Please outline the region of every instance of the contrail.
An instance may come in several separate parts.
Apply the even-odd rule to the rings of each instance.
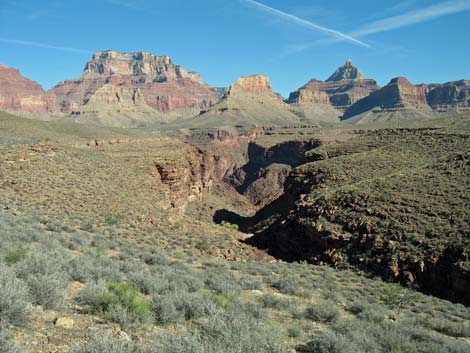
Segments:
[[[38,42],[29,41],[14,39],[0,37],[0,42],[12,44],[15,44],[27,46],[31,46],[49,49],[64,51],[91,54],[92,52],[93,51],[81,49],[69,47],[57,46],[47,44]]]
[[[351,33],[350,36],[361,37],[371,34],[384,32],[423,22],[448,15],[470,10],[470,0],[459,0],[455,1],[448,1],[408,12],[401,15],[391,17],[376,21],[368,24]]]
[[[280,17],[297,24],[306,28],[311,29],[325,33],[338,39],[345,40],[354,44],[369,48],[370,45],[359,40],[351,36],[341,32],[328,28],[319,25],[309,21],[303,19],[293,15],[279,10],[263,4],[253,0],[240,0],[264,12]]]

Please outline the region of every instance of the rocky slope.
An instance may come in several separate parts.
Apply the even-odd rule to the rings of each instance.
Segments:
[[[391,80],[390,83],[379,90],[373,92],[368,96],[360,100],[347,109],[341,119],[353,123],[388,122],[410,120],[428,118],[433,114],[427,103],[426,95],[427,91],[426,87],[414,86],[405,78],[399,77]]]
[[[0,64],[0,110],[34,113],[44,113],[57,110],[57,106],[54,95],[50,94],[47,94],[39,84],[24,77],[20,73],[17,69],[7,67]]]
[[[205,109],[218,100],[218,92],[204,83],[197,73],[188,73],[182,66],[176,65],[168,56],[156,56],[149,53],[141,52],[129,54],[112,51],[96,52],[92,60],[88,62],[82,75],[76,79],[61,82],[51,90],[57,97],[62,111],[76,115],[98,115],[127,114],[144,115],[154,113],[154,120],[166,120],[161,117],[166,114],[170,120],[178,116],[190,116],[198,114],[201,109]]]
[[[325,82],[313,79],[296,91],[291,93],[287,101],[305,116],[316,116],[320,119],[326,120],[330,122],[337,122],[339,117],[343,111],[359,100],[367,96],[372,92],[380,88],[375,80],[366,79],[360,70],[353,65],[352,61],[348,60],[345,64],[336,70]]]
[[[469,162],[468,117],[449,121],[456,126],[452,131],[433,129],[393,129],[362,132],[348,142],[320,146],[309,153],[312,162],[304,164],[294,169],[287,178],[282,196],[258,212],[247,230],[256,234],[249,242],[282,259],[293,261],[305,260],[317,264],[332,264],[338,267],[354,266],[381,276],[415,286],[443,297],[470,304],[470,253],[468,217],[469,189],[468,182]]]

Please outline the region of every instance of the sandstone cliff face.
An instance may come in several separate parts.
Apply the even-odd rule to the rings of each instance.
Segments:
[[[176,218],[184,215],[189,203],[202,201],[203,193],[211,189],[213,182],[213,177],[214,161],[212,157],[199,150],[191,149],[180,158],[160,160],[155,161],[155,168],[160,181],[168,188],[164,191],[166,195],[165,199],[168,201],[166,208],[173,211]]]
[[[51,94],[47,94],[40,85],[35,82],[23,77],[18,70],[4,66],[0,64],[0,110],[19,111],[34,113],[42,113],[56,110],[57,106],[55,101],[55,97]]]
[[[157,56],[143,52],[128,54],[119,53],[114,51],[96,52],[91,61],[87,63],[82,76],[75,80],[63,81],[51,90],[57,97],[62,111],[68,113],[78,110],[82,106],[87,104],[90,100],[97,104],[102,104],[105,110],[114,103],[97,90],[109,85],[130,90],[138,89],[147,105],[158,112],[168,113],[178,110],[186,110],[184,114],[196,115],[201,109],[205,109],[215,102],[219,96],[218,92],[205,84],[197,73],[189,73],[182,67],[174,64],[168,56]],[[134,104],[132,100],[125,99],[120,101],[121,106],[126,105],[131,108]]]
[[[365,98],[357,102],[344,112],[343,120],[368,112],[395,112],[403,111],[408,113],[411,117],[414,112],[426,114],[431,112],[426,99],[427,88],[412,85],[406,78],[400,77],[391,80],[389,84],[377,91],[373,92]]]
[[[463,111],[470,110],[470,80],[461,80],[459,81],[451,82],[440,85],[434,85],[424,86],[428,89],[427,98],[427,102],[435,112],[446,112],[450,110]]]
[[[260,94],[264,93],[269,94],[274,94],[271,87],[270,82],[268,77],[264,75],[249,75],[251,76],[240,77],[235,83],[230,86],[225,95],[225,97],[238,94]]]

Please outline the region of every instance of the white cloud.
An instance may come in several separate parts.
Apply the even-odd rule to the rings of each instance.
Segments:
[[[44,43],[29,41],[15,39],[7,38],[0,37],[0,42],[11,44],[29,46],[38,47],[48,49],[49,49],[72,52],[81,53],[91,54],[93,52],[92,51],[81,49],[70,47],[57,46]]]
[[[367,24],[350,34],[351,36],[362,37],[367,35],[389,31],[438,18],[444,16],[470,10],[470,0],[458,0],[456,1],[449,1],[433,5],[423,8],[407,12],[401,15],[386,18]]]
[[[252,6],[257,9],[266,13],[279,17],[296,24],[309,29],[322,32],[340,40],[347,41],[360,46],[366,47],[370,47],[370,45],[351,36],[336,30],[331,29],[314,23],[303,19],[293,15],[279,10],[263,4],[253,0],[239,0]]]

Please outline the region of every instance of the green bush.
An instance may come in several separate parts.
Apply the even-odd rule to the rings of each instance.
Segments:
[[[288,326],[287,332],[288,336],[292,338],[297,338],[301,336],[303,332],[302,328],[300,326],[294,325],[289,327]]]
[[[380,299],[383,303],[385,305],[391,309],[396,311],[396,315],[400,315],[402,309],[411,304],[415,302],[418,298],[416,294],[412,291],[402,287],[398,284],[390,284],[385,286],[379,294]]]
[[[330,323],[334,322],[339,318],[340,314],[336,304],[332,302],[320,302],[306,308],[304,314],[304,318],[318,322],[325,323]]]
[[[124,325],[128,322],[138,322],[147,323],[151,321],[152,317],[150,304],[145,300],[138,297],[138,291],[132,286],[125,282],[113,282],[105,286],[102,284],[92,284],[82,290],[77,297],[77,301],[82,304],[91,306],[94,311],[102,313],[109,319]]]
[[[4,324],[24,325],[28,322],[29,316],[32,308],[29,295],[28,288],[23,281],[15,277],[14,273],[4,268],[0,267],[0,327]]]
[[[226,228],[235,230],[239,230],[239,225],[230,223],[231,222],[223,221],[222,220],[221,225],[224,226]]]
[[[25,258],[27,253],[28,253],[29,249],[28,247],[19,245],[21,246],[15,247],[17,248],[7,250],[4,255],[4,262],[9,266],[13,265]]]

